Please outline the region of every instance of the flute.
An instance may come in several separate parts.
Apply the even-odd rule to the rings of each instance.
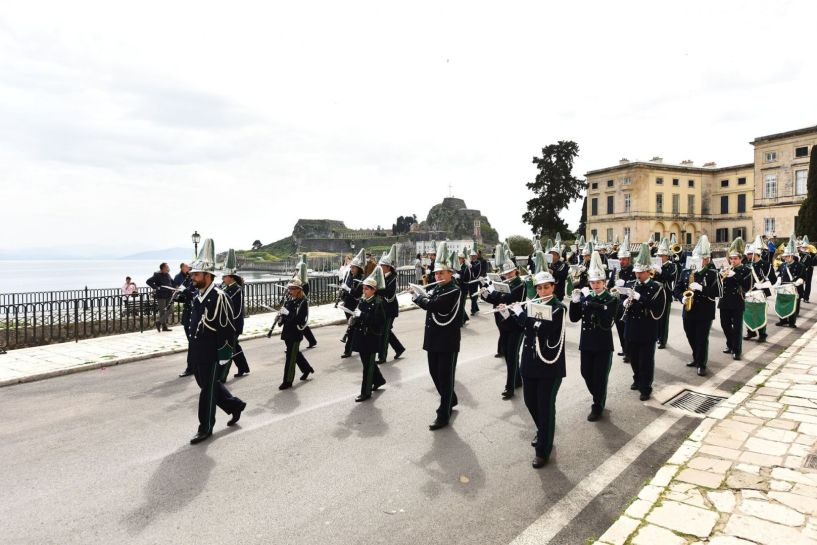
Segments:
[[[506,306],[500,309],[499,307],[493,309],[488,311],[481,312],[480,314],[488,314],[500,312],[503,310],[510,310],[510,308],[513,304],[525,305],[529,303],[536,303],[540,302],[543,298],[537,298],[533,299],[511,304],[512,305]]]

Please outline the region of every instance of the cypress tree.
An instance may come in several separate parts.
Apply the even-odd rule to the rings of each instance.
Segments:
[[[812,146],[807,181],[807,193],[806,198],[802,203],[798,213],[797,235],[807,235],[810,241],[817,241],[817,146]]]

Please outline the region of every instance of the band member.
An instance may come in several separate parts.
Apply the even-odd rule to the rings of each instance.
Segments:
[[[470,251],[470,275],[472,280],[485,277],[487,271],[483,269],[483,261],[479,259],[477,251],[473,247]],[[473,316],[479,312],[478,304],[479,290],[479,282],[473,282],[468,285],[468,292],[471,303],[470,315]]]
[[[619,261],[620,267],[610,271],[607,286],[614,294],[621,288],[626,287],[630,287],[635,280],[635,276],[631,262],[630,241],[628,233],[624,238],[624,242],[619,248],[616,257]],[[630,363],[630,359],[627,351],[627,342],[625,336],[624,308],[623,304],[626,299],[625,295],[619,294],[620,303],[617,311],[615,323],[621,350],[618,355],[623,357],[624,363]]]
[[[655,257],[657,254],[657,250],[656,241],[654,235],[651,235],[649,240],[648,242],[649,252],[651,257]]]
[[[608,258],[607,253],[607,245],[603,244],[598,244],[600,245],[594,247],[599,253],[602,263],[606,270],[607,266],[607,262]]]
[[[752,284],[752,290],[761,290],[766,298],[770,297],[772,285],[776,282],[777,278],[776,274],[771,264],[762,260],[762,252],[756,246],[757,243],[763,244],[762,239],[759,234],[755,241],[752,245],[747,245],[746,252],[749,261],[750,273]],[[767,330],[765,325],[764,325],[756,331],[747,328],[747,332],[743,339],[748,340],[758,336],[758,342],[765,342],[767,337]],[[764,320],[756,324],[766,324]]]
[[[426,278],[426,284],[429,284],[435,281],[435,277],[434,273],[436,257],[436,249],[432,243],[432,248],[428,252],[430,262],[427,269]]]
[[[246,405],[241,399],[234,397],[218,379],[222,369],[230,360],[234,350],[230,343],[235,339],[235,331],[232,320],[232,312],[229,300],[223,291],[215,287],[215,252],[213,239],[205,239],[201,253],[190,269],[192,281],[198,292],[192,303],[190,329],[191,333],[187,358],[192,362],[196,381],[201,390],[198,403],[198,413],[199,425],[196,435],[190,440],[191,444],[201,443],[212,435],[217,406],[232,416],[226,425],[231,426],[237,423]]]
[[[395,244],[391,246],[390,251],[382,256],[378,264],[384,274],[385,282],[385,287],[378,290],[378,295],[383,301],[385,307],[387,319],[386,327],[384,331],[381,347],[378,356],[378,363],[385,363],[387,359],[388,347],[391,346],[395,353],[393,359],[398,360],[405,351],[404,347],[394,333],[393,328],[394,320],[399,316],[399,303],[397,299],[397,276],[395,268],[397,257],[397,246]]]
[[[692,350],[693,359],[686,367],[696,367],[698,376],[705,376],[708,359],[710,329],[715,316],[715,299],[723,296],[723,288],[720,275],[711,263],[710,244],[706,235],[701,235],[692,253],[691,261],[695,262],[700,260],[701,266],[699,270],[693,262],[692,267],[684,270],[674,292],[675,298],[681,302],[684,307],[682,314],[683,325],[686,336]]]
[[[578,282],[574,283],[574,289],[582,289],[586,287],[589,288],[588,272],[590,266],[591,256],[594,250],[594,244],[589,241],[581,248],[581,256],[582,260],[578,267]]]
[[[471,277],[470,267],[467,261],[467,248],[462,248],[458,253],[453,251],[454,259],[452,261],[458,263],[458,272],[453,276],[461,291],[460,317],[459,319],[462,327],[469,321],[468,313],[466,310],[466,300],[467,302],[470,287]]]
[[[448,426],[452,409],[458,402],[454,388],[457,357],[460,347],[461,327],[457,320],[459,313],[460,291],[453,281],[453,267],[448,254],[446,242],[440,242],[437,254],[439,258],[435,264],[435,281],[439,282],[427,295],[415,290],[412,299],[418,306],[426,311],[425,327],[423,348],[427,353],[429,372],[440,396],[440,403],[436,412],[436,418],[428,428],[433,431]]]
[[[557,233],[557,240],[555,244],[549,251],[552,258],[549,269],[556,283],[554,295],[558,301],[562,301],[564,297],[566,288],[566,282],[569,272],[569,268],[568,264],[560,259],[561,255],[561,245],[558,239],[559,235]]]
[[[308,344],[306,348],[309,349],[314,348],[317,344],[314,334],[308,324],[307,324],[303,331],[303,338],[307,340]],[[303,290],[304,296],[308,298],[310,290],[310,287],[308,274],[304,274],[301,278],[303,285]],[[307,269],[307,257],[304,253],[296,266],[296,269],[300,269],[302,265],[305,270]]]
[[[784,294],[779,288],[775,304],[775,309],[780,319],[775,325],[780,326],[796,328],[796,321],[799,313],[800,301],[803,295],[803,287],[805,282],[803,278],[804,272],[802,265],[798,261],[799,256],[796,250],[794,240],[795,236],[793,233],[786,246],[782,255],[783,260],[777,272],[777,286],[794,285],[797,290],[793,293]]]
[[[517,268],[511,260],[507,258],[501,265],[501,274],[506,283],[508,290],[507,294],[497,290],[493,284],[481,289],[481,295],[483,299],[495,306],[495,320],[500,333],[499,341],[506,364],[506,376],[505,387],[501,395],[503,399],[510,399],[514,397],[514,389],[523,385],[519,375],[518,358],[522,334],[522,328],[518,321],[512,318],[507,307],[514,303],[523,301],[526,296],[525,286],[519,277]]]
[[[804,235],[798,248],[800,259],[799,261],[803,269],[803,273],[802,277],[804,281],[803,292],[801,302],[808,303],[810,298],[811,287],[813,275],[813,269],[815,265],[815,254],[810,251],[815,248],[809,244],[808,236]]]
[[[743,265],[742,260],[744,256],[745,244],[741,237],[737,237],[732,243],[728,251],[728,258],[730,265],[721,275],[723,287],[723,295],[719,300],[718,305],[721,326],[726,339],[726,346],[722,353],[733,353],[733,359],[738,360],[742,359],[742,339],[743,317],[745,309],[745,293],[751,289],[752,285],[751,269]]]
[[[587,275],[590,286],[572,291],[569,315],[571,322],[581,321],[581,330],[579,343],[581,374],[592,397],[591,411],[587,418],[590,422],[600,420],[606,402],[608,378],[614,349],[612,335],[612,330],[619,301],[606,290],[606,273],[599,253],[594,250],[589,261]]]
[[[375,356],[382,345],[382,338],[385,332],[388,321],[384,304],[381,298],[377,295],[377,291],[384,288],[386,284],[382,269],[378,266],[372,274],[362,282],[362,296],[350,319],[353,339],[353,349],[359,353],[363,367],[363,371],[360,394],[355,399],[356,403],[371,399],[371,392],[386,383],[375,360]]]
[[[365,261],[365,248],[362,248],[356,256],[350,263],[349,267],[340,286],[340,297],[343,308],[353,312],[355,310],[362,295],[362,291],[363,269]],[[344,351],[340,358],[346,358],[351,357],[353,337],[351,329],[351,321],[341,341],[344,343]]]
[[[232,361],[236,364],[237,372],[234,377],[242,377],[250,373],[247,360],[237,338],[243,333],[245,308],[244,307],[243,278],[237,274],[237,261],[234,249],[230,248],[223,267],[223,274],[222,279],[224,292],[230,300],[233,322],[235,330],[235,337],[232,343],[233,347],[233,354]],[[225,367],[220,381],[225,382],[229,373],[229,362]]]
[[[656,255],[660,258],[662,264],[654,279],[663,286],[665,301],[665,307],[658,324],[658,349],[665,349],[668,338],[669,323],[672,299],[678,273],[678,268],[676,263],[670,258],[671,252],[668,239],[665,236],[660,243],[656,251]]]
[[[184,329],[185,335],[189,342],[191,335],[190,325],[192,312],[192,302],[197,294],[197,290],[192,281],[190,270],[190,266],[183,264],[181,271],[174,280],[174,284],[176,284],[176,279],[182,280],[177,286],[177,292],[174,294],[177,301],[182,303],[181,323]],[[186,377],[194,374],[194,366],[188,357],[185,370],[178,377]],[[180,279],[178,275],[183,275]]]
[[[555,279],[549,272],[541,272],[536,274],[534,281],[540,304],[549,306],[550,312],[549,318],[530,309],[532,303],[526,306],[516,303],[509,308],[524,331],[521,365],[524,401],[535,424],[537,431],[532,443],[536,453],[531,465],[537,469],[547,464],[553,448],[555,425],[555,402],[562,380],[566,375],[566,369],[564,347],[566,312],[565,306],[554,297],[556,284]]]
[[[281,338],[285,341],[286,355],[283,380],[278,390],[290,389],[293,385],[296,363],[302,374],[299,380],[306,381],[309,375],[315,372],[299,349],[300,343],[303,339],[303,331],[308,322],[308,304],[303,289],[303,278],[306,274],[306,265],[302,262],[297,275],[286,285],[289,293],[289,298],[279,312],[278,319],[282,326]]]

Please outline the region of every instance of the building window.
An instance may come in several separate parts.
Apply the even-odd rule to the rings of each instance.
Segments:
[[[629,238],[631,231],[630,227],[624,227],[624,236]]]
[[[663,185],[663,177],[656,177],[656,184],[659,185]]]
[[[717,228],[716,231],[716,242],[721,243],[730,241],[728,238],[729,234],[729,228]]]
[[[795,172],[795,195],[805,195],[807,192],[807,180],[808,170],[799,170]]]
[[[723,188],[728,187],[729,183],[729,180],[727,179],[725,180],[721,180],[720,185]]]
[[[746,229],[743,227],[739,227],[737,228],[733,228],[732,232],[733,234],[732,238],[733,240],[739,237],[741,237],[745,242],[746,238]]]
[[[672,213],[678,215],[676,214],[680,214],[680,195],[678,194],[673,194],[672,197]]]
[[[720,197],[720,202],[721,214],[728,214],[729,212],[728,207],[729,199],[728,195],[724,195]]]
[[[690,245],[692,245],[692,233],[688,232],[685,237],[686,239],[686,240],[685,244]]]
[[[739,177],[737,180],[737,184],[740,185],[746,185],[747,181],[747,178],[745,177]]]
[[[694,188],[695,184],[695,180],[693,179],[689,179],[688,182],[688,187],[690,188]]]
[[[592,198],[591,201],[591,215],[594,216],[598,215],[598,199],[596,198]]]
[[[613,229],[611,228],[607,228],[606,235],[606,241],[608,242],[612,242],[613,240]]]
[[[775,218],[764,218],[764,234],[771,235],[775,233]]]
[[[631,183],[631,179],[630,177],[626,177],[622,179],[622,184],[625,185],[630,185]]]
[[[695,195],[688,195],[688,214],[690,215],[694,215],[695,213]]]
[[[657,232],[654,232],[653,237],[655,241],[660,242],[662,237],[661,238],[661,233]]]
[[[591,189],[598,189],[598,183],[596,182],[592,182],[591,185]]]
[[[656,195],[656,213],[661,214],[663,213],[663,203],[664,205],[663,197],[663,193],[659,193],[657,194]]]
[[[773,162],[777,161],[777,153],[775,152],[766,152],[764,156],[764,161],[767,162]]]
[[[607,187],[613,187],[614,184],[614,180],[608,180],[607,183]]]
[[[610,195],[611,196],[607,196],[607,214],[613,214],[614,212],[614,196]]]
[[[597,235],[597,229],[592,229],[591,232],[591,239],[592,237],[594,240]]]
[[[737,210],[738,214],[742,214],[746,212],[746,194],[739,194],[737,197]]]
[[[675,186],[679,186],[679,179],[675,178],[673,178],[672,181],[672,185]]]
[[[795,157],[807,157],[809,154],[808,146],[802,146],[804,147],[799,147],[795,148]]]
[[[624,212],[626,213],[630,213],[631,211],[631,196],[629,193],[625,193],[624,196]]]
[[[767,174],[764,179],[764,198],[770,199],[777,197],[777,182],[775,174]]]

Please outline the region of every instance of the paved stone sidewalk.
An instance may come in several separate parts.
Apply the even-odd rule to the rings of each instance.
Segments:
[[[808,469],[809,456],[817,456],[817,341],[816,324],[730,398],[713,410],[644,488],[622,516],[598,539],[597,544],[670,545],[696,544],[725,545],[769,544],[782,545],[817,544],[817,469]]]
[[[130,333],[15,350],[0,356],[0,386],[36,380],[86,370],[126,363],[187,350],[187,343],[182,326],[177,324],[170,332],[160,333],[154,330],[149,330],[142,333]],[[310,307],[310,328],[344,323],[343,312],[328,304]],[[243,340],[266,336],[277,313],[271,312],[249,316],[245,321]],[[411,302],[410,294],[401,294],[398,299],[401,311],[419,308]],[[274,335],[280,335],[280,327],[276,327]]]

